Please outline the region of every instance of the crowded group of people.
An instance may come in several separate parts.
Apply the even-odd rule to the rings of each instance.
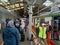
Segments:
[[[12,20],[14,19],[8,19],[7,18],[6,23],[1,24],[3,28],[2,27],[0,32],[2,33],[2,37],[3,41],[2,40],[3,45],[20,45],[21,40],[23,43],[25,39],[26,26],[24,25],[26,25],[24,20],[21,20],[17,18],[18,19]]]
[[[6,23],[2,23],[2,25],[1,23],[2,27],[0,25],[0,28],[3,28],[1,29],[0,30],[2,30],[0,32],[2,33],[2,37],[3,41],[2,40],[3,44],[4,45],[20,45],[21,40],[23,43],[25,39],[25,35],[27,28],[28,23],[27,25],[26,22],[23,20],[21,20],[17,18],[18,19],[12,20],[14,19],[8,19],[7,18]],[[48,30],[45,23],[40,23],[39,21],[36,25],[36,30],[37,38],[39,38],[39,41],[42,45],[41,41],[44,41],[45,43],[45,45],[47,45],[47,32]],[[48,29],[51,30],[51,28]],[[28,28],[28,30],[29,30],[29,29]],[[34,30],[35,30],[35,29],[34,28]],[[32,37],[33,39],[33,36]],[[28,36],[28,38],[29,38],[29,37]]]

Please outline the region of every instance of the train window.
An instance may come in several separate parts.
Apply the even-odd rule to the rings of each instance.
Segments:
[[[58,27],[60,31],[60,18],[59,20],[59,27]]]
[[[56,16],[55,18],[54,16],[54,29],[59,30],[60,30],[60,17]]]

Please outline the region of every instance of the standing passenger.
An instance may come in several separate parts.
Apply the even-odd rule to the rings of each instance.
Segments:
[[[25,23],[23,19],[21,22],[21,26],[24,34],[25,34]]]
[[[40,39],[40,41],[44,41],[45,45],[47,45],[47,39],[46,41],[47,36],[46,31],[47,33],[47,30],[44,23],[42,23],[42,27],[39,27],[39,35],[38,35]]]
[[[20,26],[21,24],[19,19],[16,19],[14,23],[15,26],[18,30],[20,34]]]
[[[25,24],[24,20],[21,20],[21,41],[24,41],[25,39]]]
[[[38,21],[36,25],[36,32],[37,38],[39,33],[40,22]]]
[[[15,28],[14,23],[11,19],[9,22],[8,20],[7,26],[8,27],[6,27],[2,30],[2,34],[4,43],[4,45],[20,45],[20,39],[19,32],[17,28]]]

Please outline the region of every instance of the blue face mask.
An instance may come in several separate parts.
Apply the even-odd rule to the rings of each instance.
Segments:
[[[14,24],[18,27],[19,25],[19,23]]]

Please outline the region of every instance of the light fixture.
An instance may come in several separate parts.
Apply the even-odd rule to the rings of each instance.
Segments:
[[[8,2],[8,0],[1,0],[3,3]]]
[[[22,10],[24,7],[21,7]]]
[[[17,10],[19,9],[21,8],[17,8]]]
[[[10,6],[6,6],[7,9],[10,9]]]
[[[10,10],[10,8],[6,8],[9,10]]]
[[[22,2],[24,0],[19,0]]]
[[[0,2],[0,5],[4,4]]]
[[[20,2],[20,6],[23,6],[25,4],[21,3]]]
[[[50,6],[54,3],[49,0],[47,0],[42,4],[46,6]]]
[[[7,10],[10,12],[11,12],[11,10]]]
[[[14,5],[10,5],[11,8],[15,8],[15,6]]]
[[[22,8],[16,8],[13,10],[18,10]]]
[[[7,4],[10,4],[8,1]]]
[[[15,7],[19,7],[19,4],[15,4]]]
[[[32,8],[35,8],[35,6],[32,6]],[[26,8],[29,10],[29,7]]]
[[[29,10],[29,7],[26,8]]]
[[[35,6],[31,6],[34,8],[35,8]]]

